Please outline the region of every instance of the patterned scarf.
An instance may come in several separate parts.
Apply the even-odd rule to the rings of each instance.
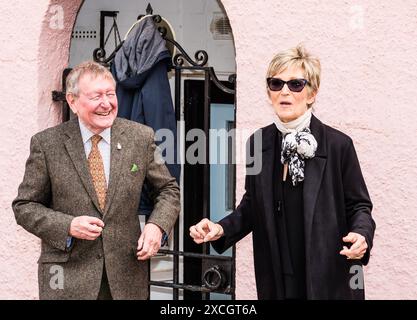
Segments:
[[[313,158],[317,149],[317,143],[309,128],[312,114],[310,108],[300,117],[293,121],[284,124],[278,117],[274,122],[279,131],[283,134],[281,153],[281,162],[284,164],[288,164],[288,171],[291,178],[293,186],[295,186],[304,180],[305,159]]]

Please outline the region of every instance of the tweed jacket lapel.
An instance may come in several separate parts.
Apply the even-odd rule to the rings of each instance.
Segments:
[[[128,142],[124,134],[124,130],[120,124],[119,120],[116,118],[113,124],[111,131],[111,140],[110,171],[106,202],[104,213],[105,214],[108,212],[119,182],[122,175],[122,167],[123,159],[127,159],[127,153],[129,149]]]
[[[78,122],[78,118],[74,118],[68,122],[68,126],[65,127],[65,133],[68,137],[64,144],[69,155],[74,165],[77,172],[83,183],[88,195],[92,200],[98,211],[101,212],[96,193],[94,188],[89,170],[88,165],[87,159],[85,155],[85,151]]]

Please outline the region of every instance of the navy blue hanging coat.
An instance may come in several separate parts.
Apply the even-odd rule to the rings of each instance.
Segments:
[[[180,172],[180,164],[177,160],[177,142],[176,121],[167,72],[171,66],[171,56],[165,45],[165,41],[156,29],[151,17],[140,22],[132,32],[130,37],[125,41],[121,49],[116,54],[111,70],[117,82],[116,92],[118,100],[118,116],[144,124],[150,127],[156,132],[160,129],[166,129],[171,130],[174,140],[155,141],[157,145],[164,143],[163,155],[167,161],[166,165],[171,174],[179,184]],[[150,184],[145,182],[142,192],[139,211],[142,214],[148,215],[152,212],[153,206],[152,190]]]

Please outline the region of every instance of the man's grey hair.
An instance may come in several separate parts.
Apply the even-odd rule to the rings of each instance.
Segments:
[[[94,79],[100,76],[101,77],[111,80],[116,87],[116,83],[110,71],[105,67],[96,62],[92,61],[85,61],[73,68],[67,77],[66,82],[66,94],[72,94],[75,96],[79,96],[79,89],[78,85],[81,77],[87,74],[91,76]]]

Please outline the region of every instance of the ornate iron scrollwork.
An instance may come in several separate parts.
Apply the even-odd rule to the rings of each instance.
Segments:
[[[212,291],[218,290],[223,288],[226,283],[227,280],[225,275],[221,269],[218,265],[215,265],[210,268],[206,270],[203,276],[203,286],[211,290]]]
[[[172,39],[164,38],[166,41],[171,43],[181,52],[174,56],[173,61],[174,66],[183,66],[184,62],[184,58],[191,66],[198,67],[202,67],[206,65],[208,61],[208,55],[206,51],[204,50],[199,50],[195,53],[194,58],[195,56],[195,61],[191,58],[179,44],[179,43]]]
[[[162,37],[163,38],[166,40],[165,38],[166,38],[167,33],[167,29],[164,27],[158,27],[158,30]]]
[[[93,52],[93,57],[94,61],[101,63],[103,63],[105,59],[106,55],[106,52],[104,48],[96,48]]]

